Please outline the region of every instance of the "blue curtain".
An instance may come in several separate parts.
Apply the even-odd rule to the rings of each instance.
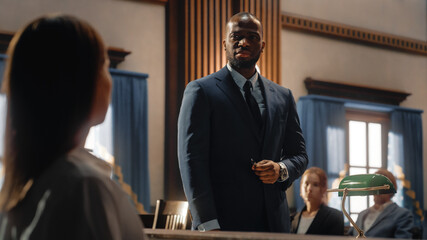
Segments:
[[[147,126],[148,118],[147,89],[147,74],[133,73],[114,69],[110,69],[113,80],[112,104],[113,112],[113,148],[115,160],[114,173],[114,177],[122,186],[126,192],[130,195],[138,210],[141,213],[150,211],[150,190],[148,164],[148,130]]]
[[[389,133],[388,162],[388,170],[392,172],[399,179],[397,192],[394,198],[398,205],[402,206],[408,209],[412,210],[414,216],[415,224],[420,227],[424,216],[423,199],[423,171],[422,126],[421,111],[406,111],[396,110],[391,113],[391,128]]]
[[[338,180],[339,170],[345,172],[346,155],[346,131],[345,108],[352,108],[390,113],[390,125],[387,164],[388,170],[392,172],[398,180],[398,192],[393,200],[399,205],[413,211],[416,225],[421,227],[423,218],[423,173],[422,122],[421,117],[422,111],[395,106],[329,97],[314,95],[309,95],[300,98],[297,105],[303,131],[306,142],[306,146],[309,159],[309,167],[316,166],[324,169],[328,176],[328,187],[331,187],[331,181]],[[294,184],[296,208],[300,208],[304,205],[299,195],[299,181]],[[333,197],[329,199],[329,205],[340,210],[341,198]],[[334,194],[329,196],[337,196]]]
[[[339,177],[339,172],[344,169],[346,154],[346,144],[345,131],[346,127],[345,110],[344,102],[314,98],[316,97],[309,96],[300,98],[297,104],[298,113],[301,120],[301,126],[306,142],[306,148],[309,159],[308,167],[316,166],[323,169],[326,173],[328,177],[328,187],[331,187],[333,181]],[[296,208],[299,209],[304,205],[303,200],[299,197],[300,189],[300,179],[294,183],[294,186]],[[328,205],[340,209],[340,199],[331,198]]]

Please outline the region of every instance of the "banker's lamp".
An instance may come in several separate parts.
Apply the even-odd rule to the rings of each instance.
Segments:
[[[342,179],[339,185],[339,189],[328,189],[327,192],[338,192],[338,195],[343,197],[341,206],[344,214],[353,226],[358,232],[358,236],[355,238],[366,238],[363,231],[356,224],[345,210],[345,202],[346,196],[362,196],[382,194],[397,193],[393,184],[388,178],[383,175],[377,174],[362,174],[360,175],[356,175],[348,176]]]

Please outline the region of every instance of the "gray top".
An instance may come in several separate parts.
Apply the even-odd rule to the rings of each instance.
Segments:
[[[143,227],[135,209],[131,204],[128,197],[117,184],[110,179],[108,168],[103,161],[95,157],[83,149],[77,149],[54,162],[39,178],[35,179],[25,196],[13,209],[0,215],[0,239],[126,239],[146,239],[143,231]]]

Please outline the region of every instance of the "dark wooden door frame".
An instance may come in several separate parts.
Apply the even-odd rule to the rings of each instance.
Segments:
[[[185,86],[185,60],[184,62],[185,53],[183,50],[185,46],[185,18],[184,0],[172,0],[166,4],[166,88],[165,125],[165,147],[164,182],[165,180],[164,189],[165,199],[172,200],[185,200],[179,169],[177,157],[177,121],[183,93]]]

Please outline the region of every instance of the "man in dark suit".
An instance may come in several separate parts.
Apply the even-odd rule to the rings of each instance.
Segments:
[[[264,78],[256,70],[255,65],[266,44],[262,39],[262,27],[260,21],[250,13],[238,13],[229,20],[226,27],[226,36],[223,42],[228,61],[227,66],[213,74],[189,83],[185,90],[178,122],[178,155],[181,174],[185,193],[188,200],[193,221],[193,228],[202,231],[212,230],[290,232],[289,213],[285,191],[304,171],[308,162],[303,135],[299,125],[299,120],[291,91]]]
[[[391,201],[394,195],[395,194],[381,194],[379,195],[374,195],[374,205],[371,207],[359,213],[356,223],[364,232],[366,237],[396,238],[403,239],[408,239],[412,238],[412,233],[411,231],[414,226],[414,222],[412,213],[408,209],[400,207],[395,203]],[[375,173],[387,176],[393,184],[397,190],[396,180],[392,173],[384,169],[380,169]],[[350,229],[350,234],[357,236],[358,232],[354,228]]]

